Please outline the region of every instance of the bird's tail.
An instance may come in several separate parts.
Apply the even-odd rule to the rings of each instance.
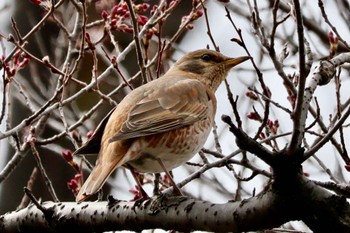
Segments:
[[[109,163],[103,163],[103,164],[98,162],[87,179],[83,185],[80,189],[76,197],[76,201],[79,203],[83,201],[90,196],[98,192],[99,189],[103,186],[107,179],[110,175],[115,169],[119,163],[114,161],[110,161]]]

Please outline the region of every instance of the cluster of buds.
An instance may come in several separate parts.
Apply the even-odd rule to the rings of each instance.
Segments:
[[[279,123],[278,120],[273,121],[269,119],[267,121],[267,126],[272,134],[276,134],[279,127]]]
[[[200,9],[196,10],[193,10],[189,15],[185,16],[182,17],[182,23],[180,24],[185,25],[186,25],[186,28],[190,30],[192,30],[194,27],[192,23],[194,21],[198,19],[203,15],[203,11]]]
[[[30,58],[25,53],[21,53],[18,51],[13,57],[11,61],[12,62],[5,62],[5,56],[2,56],[1,59],[2,64],[6,72],[7,77],[5,81],[5,82],[9,82],[10,81],[12,77],[14,77],[18,70],[22,69],[26,67],[30,60]]]
[[[159,30],[155,27],[150,27],[152,28],[147,29],[144,35],[143,36],[143,43],[145,47],[146,51],[149,46],[151,40],[154,35],[157,36],[161,35],[159,34]]]
[[[144,44],[146,48],[149,44],[149,42],[153,36],[154,35],[159,36],[159,31],[157,27],[152,27],[148,29],[144,35]],[[165,1],[164,4],[157,12],[159,5],[155,4],[153,5],[151,10],[150,11],[150,15],[153,16],[157,13],[156,17],[157,16],[158,18],[163,11],[163,13],[168,9],[168,5]],[[179,0],[174,0],[169,3],[169,8],[173,6]],[[156,22],[160,25],[164,22],[165,18],[164,20],[163,18]],[[149,20],[147,19],[149,18],[144,18],[143,21],[146,19]],[[142,25],[141,22],[140,24]],[[139,18],[138,20],[140,20]]]
[[[134,9],[135,13],[139,14],[143,14],[144,13],[149,9],[150,5],[147,3],[143,3],[135,5],[134,4]]]
[[[120,2],[119,4],[115,5],[112,9],[110,13],[109,13],[105,10],[102,11],[102,17],[107,25],[113,30],[116,30],[129,33],[133,33],[133,29],[130,25],[130,12],[128,8],[128,6],[126,2]],[[142,26],[146,24],[148,20],[148,17],[142,14],[144,13],[148,10],[150,5],[146,3],[142,3],[140,4],[135,4],[134,7],[135,12],[137,15],[137,20],[138,24]]]
[[[144,36],[147,42],[148,41],[154,36],[152,35],[154,35],[158,36],[159,34],[159,32],[157,28],[155,27],[151,27],[153,28],[148,29],[145,34]]]
[[[274,135],[277,134],[277,131],[279,127],[279,121],[277,120],[272,121],[274,120],[267,119],[266,123],[266,127],[265,128],[266,134],[263,132],[260,133],[259,137],[260,139],[264,139],[272,134]],[[260,122],[264,121],[262,119],[262,118],[258,112],[254,111],[255,112],[249,112],[251,113],[247,114],[247,118],[253,120]],[[268,141],[267,144],[270,144]]]
[[[82,170],[80,166],[73,160],[73,154],[71,150],[67,149],[61,153],[61,155],[66,162],[71,166],[72,166],[77,173],[75,175],[71,180],[67,182],[67,186],[72,192],[75,196],[76,196],[80,189],[82,185]],[[83,144],[82,143],[81,137],[79,133],[76,131],[72,131],[72,136],[79,145]],[[87,138],[90,139],[93,135],[93,131],[89,131],[87,134]]]
[[[67,181],[67,187],[71,190],[75,197],[77,195],[81,187],[82,181],[81,183],[82,175],[81,173],[77,173],[68,183]]]
[[[165,10],[171,8],[179,2],[179,0],[174,0],[170,1],[169,5],[168,6],[167,2],[163,2],[164,5],[162,7],[156,16],[158,17],[159,16],[161,12],[165,12]],[[153,16],[156,12],[159,7],[156,3],[154,6],[153,4],[152,10],[151,8],[150,14]]]
[[[279,129],[279,124],[278,120],[273,121],[269,119],[268,119],[266,123],[266,125],[265,132],[261,132],[259,136],[259,139],[263,140],[270,136],[271,134],[276,135],[277,133],[278,127]],[[265,142],[266,144],[272,146],[272,144],[270,140]]]
[[[81,169],[78,165],[73,159],[73,154],[71,150],[67,149],[61,153],[61,156],[65,159],[67,163],[73,167],[77,172],[74,177],[69,182],[68,180],[67,185],[68,189],[70,189],[75,196],[76,196],[80,189],[82,184],[82,174]]]

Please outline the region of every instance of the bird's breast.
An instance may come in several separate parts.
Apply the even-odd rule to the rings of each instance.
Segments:
[[[183,164],[192,158],[203,146],[212,128],[213,120],[209,118],[204,120],[196,122],[194,124],[175,129],[171,131],[153,135],[142,137],[134,141],[126,155],[133,159],[127,163],[140,172],[150,172],[154,173],[163,172],[163,170],[156,159],[160,158],[167,169],[167,170],[171,170]]]

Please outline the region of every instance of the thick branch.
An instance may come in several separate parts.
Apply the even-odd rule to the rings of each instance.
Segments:
[[[304,35],[304,31],[302,14],[299,1],[297,0],[292,1],[294,3],[297,25],[299,56],[299,80],[297,96],[296,104],[293,117],[293,131],[291,141],[288,149],[290,153],[292,153],[301,146],[301,141],[298,140],[299,136],[302,132],[299,130],[302,122],[299,117],[302,113],[303,109],[303,105],[305,101],[304,99],[304,95],[306,80],[306,76],[307,74],[305,64],[305,58]]]
[[[226,115],[222,115],[222,119],[225,123],[229,125],[229,128],[231,132],[235,135],[236,139],[237,146],[241,149],[249,152],[255,155],[268,164],[272,166],[276,161],[274,158],[273,153],[269,151],[258,142],[250,137],[244,132],[233,124],[230,117]]]
[[[305,130],[306,121],[311,102],[315,91],[318,86],[327,84],[333,77],[335,73],[335,68],[345,63],[346,62],[350,61],[350,53],[344,53],[334,58],[329,61],[325,60],[324,61],[320,61],[318,66],[315,66],[314,71],[310,73],[307,79],[308,81],[306,85],[304,93],[302,106],[300,114],[298,118],[299,121],[298,128],[293,129],[298,131],[297,144],[300,145],[304,136]]]
[[[65,203],[44,202],[43,206],[45,209],[51,211],[52,215],[45,217],[44,213],[32,205],[20,211],[6,214],[0,217],[0,228],[6,232],[17,232],[22,231],[29,232],[33,231],[38,232],[55,232],[66,229],[83,231],[85,232],[119,230],[131,230],[138,231],[146,229],[159,228],[171,230],[185,231],[200,230],[220,232],[237,232],[278,226],[289,219],[279,214],[275,204],[273,204],[276,198],[272,192],[252,198],[246,201],[222,204],[215,204],[196,200],[184,197],[179,197],[163,198],[153,202],[147,201],[138,206],[133,202],[118,201],[112,204],[105,202],[95,202],[78,204],[73,202]],[[159,201],[160,205],[154,204]]]
[[[350,207],[344,198],[340,198],[326,191],[300,175],[288,176],[288,180],[276,178],[275,182],[265,191],[254,197],[238,202],[230,202],[222,204],[216,204],[185,197],[163,197],[146,201],[138,205],[132,202],[110,200],[110,202],[85,202],[78,204],[73,202],[61,203],[47,202],[43,203],[40,209],[33,205],[19,211],[8,213],[0,217],[0,232],[61,232],[65,230],[74,231],[95,232],[117,230],[131,230],[135,231],[158,228],[167,230],[188,231],[199,230],[219,232],[234,232],[251,231],[275,227],[291,220],[302,220],[315,232],[350,232]]]

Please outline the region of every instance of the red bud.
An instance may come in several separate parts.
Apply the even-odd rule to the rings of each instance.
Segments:
[[[347,164],[344,166],[347,171],[350,172],[350,164]]]
[[[32,3],[38,5],[41,3],[41,0],[28,0]]]
[[[258,97],[254,92],[250,91],[246,93],[246,96],[255,101],[258,100]]]
[[[251,119],[252,120],[261,121],[261,118],[259,114],[255,112],[249,112],[251,113],[247,114],[247,118]]]
[[[103,10],[101,15],[102,15],[103,20],[106,21],[108,20],[108,14],[106,10]]]
[[[73,155],[71,150],[67,149],[68,150],[63,151],[61,154],[64,159],[68,162],[71,162],[73,159]]]

